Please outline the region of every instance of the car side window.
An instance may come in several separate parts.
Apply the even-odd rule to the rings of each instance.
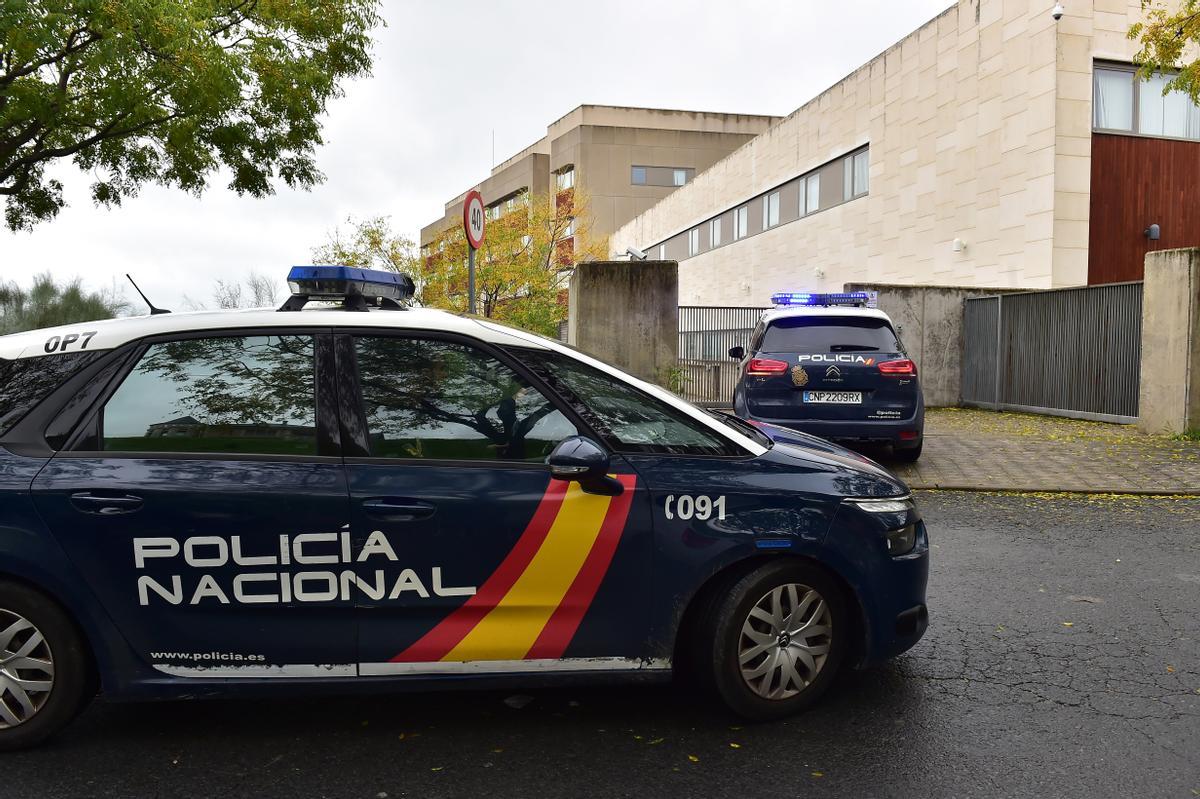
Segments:
[[[201,338],[152,344],[105,405],[102,416],[101,448],[106,451],[124,452],[316,455],[314,340],[312,336],[274,335]]]
[[[577,429],[553,403],[517,372],[481,350],[456,342],[405,337],[357,336],[354,341],[358,375],[369,437],[370,455],[376,457],[486,461],[543,461],[559,441],[577,434]]]
[[[727,456],[746,455],[742,449],[702,424],[618,378],[563,354],[549,351],[521,350],[520,358],[572,405],[573,409],[599,433],[616,452]]]

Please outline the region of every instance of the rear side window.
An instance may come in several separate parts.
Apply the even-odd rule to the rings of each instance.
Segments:
[[[67,354],[16,360],[0,360],[0,435],[5,434],[27,413],[70,377],[100,356],[100,352],[76,352]]]
[[[593,427],[613,450],[619,452],[725,456],[746,455],[744,451],[715,432],[661,401],[645,394],[621,380],[560,353],[522,350],[518,356],[571,404],[575,411]]]
[[[102,447],[104,451],[308,455],[316,455],[314,338],[310,336],[283,335],[192,339],[151,345],[105,406],[102,419]]]
[[[901,346],[895,333],[887,321],[874,318],[800,316],[773,320],[767,327],[759,350],[763,352],[804,352],[825,353],[848,352],[901,352]]]

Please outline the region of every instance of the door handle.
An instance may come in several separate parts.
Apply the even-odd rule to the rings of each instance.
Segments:
[[[77,509],[86,513],[102,515],[113,515],[131,513],[140,509],[144,503],[142,498],[131,495],[99,495],[88,492],[78,492],[71,495],[71,503]]]
[[[365,514],[373,518],[394,521],[410,521],[427,519],[433,516],[436,510],[435,506],[429,503],[414,499],[391,497],[368,498],[361,503]]]

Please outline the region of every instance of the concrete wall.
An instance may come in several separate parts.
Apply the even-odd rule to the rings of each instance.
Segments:
[[[919,377],[926,406],[954,406],[960,404],[963,349],[963,303],[966,298],[1011,293],[1012,289],[989,289],[936,286],[913,286],[857,283],[844,286],[846,291],[871,290],[879,293],[878,305],[900,329],[901,338],[910,356],[917,364]]]
[[[678,367],[678,265],[672,261],[607,261],[579,263],[571,279],[568,341],[579,349],[651,382],[667,386],[670,371]]]
[[[614,233],[609,248],[618,254],[631,245],[647,251],[732,208],[751,202],[750,220],[757,219],[760,195],[861,146],[869,145],[869,194],[680,261],[681,303],[756,305],[777,290],[833,290],[847,282],[1048,288],[1086,283],[1091,124],[1091,70],[1094,57],[1128,61],[1137,47],[1122,34],[1140,16],[1140,0],[1066,2],[1066,14],[1056,26],[1049,12],[1052,3],[1005,0],[962,0],[958,3]],[[954,239],[966,241],[966,247],[955,252]]]
[[[1144,285],[1139,400],[1139,429],[1148,433],[1176,433],[1200,429],[1200,249],[1177,249],[1153,252],[1146,256]]]

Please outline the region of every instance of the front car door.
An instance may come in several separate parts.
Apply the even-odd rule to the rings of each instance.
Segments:
[[[578,483],[552,480],[544,460],[559,440],[587,431],[575,415],[508,356],[477,341],[458,337],[348,333],[338,335],[339,374],[352,377],[341,389],[353,531],[359,556],[360,672],[365,675],[472,674],[640,668],[647,645],[651,539],[646,493],[625,461],[615,457],[611,468],[624,488],[617,497],[585,493]]]
[[[144,343],[132,366],[86,421],[66,449],[52,459],[33,484],[35,503],[51,529],[136,652],[158,672],[185,677],[319,677],[355,675],[355,630],[349,580],[348,500],[337,435],[332,371],[319,365],[333,360],[328,332],[298,331],[178,336]]]

